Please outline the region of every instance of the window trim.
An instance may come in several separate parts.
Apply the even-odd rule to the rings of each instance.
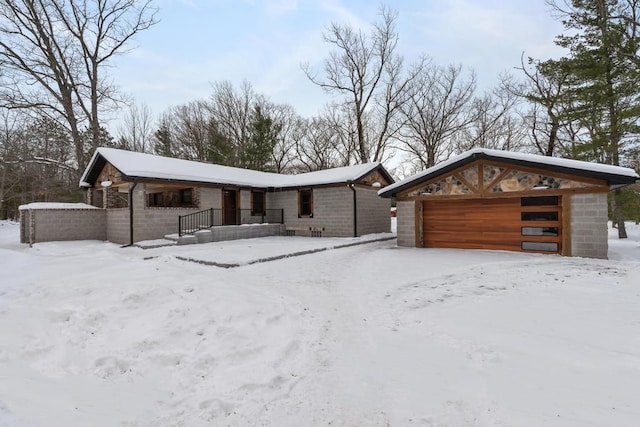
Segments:
[[[179,197],[180,205],[183,206],[193,206],[193,200],[194,192],[193,188],[189,187],[191,188],[184,188],[179,190]],[[189,201],[185,203],[185,195],[188,194]]]
[[[262,190],[251,190],[251,215],[254,216],[264,216],[266,213],[266,192]],[[261,209],[260,211],[256,210],[255,203],[254,194],[261,194],[262,196],[262,204]]]
[[[313,188],[303,188],[298,190],[298,218],[313,218],[314,205]],[[309,193],[309,214],[303,214],[303,199],[302,195],[304,191],[304,193]]]
[[[198,208],[198,204],[199,204],[196,192],[196,187],[189,187],[177,188],[165,188],[155,189],[152,191],[146,190],[146,207],[151,208],[182,208],[187,209]],[[188,203],[184,202],[186,194],[190,194],[190,202]]]

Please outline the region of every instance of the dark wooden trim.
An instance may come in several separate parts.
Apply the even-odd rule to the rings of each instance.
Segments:
[[[485,186],[484,182],[482,186],[483,188],[483,194],[494,194],[490,191],[486,191],[486,190],[491,188],[499,182],[507,175],[513,170],[506,167],[504,171],[496,176],[494,179],[487,184]],[[484,166],[485,165],[496,166],[490,163],[486,162],[482,162],[480,163]],[[504,167],[502,166],[498,166],[499,167]]]
[[[481,190],[480,186],[476,188],[469,182],[458,172],[457,172],[453,174],[454,177],[460,181],[472,191],[472,194],[480,194]]]
[[[298,218],[313,218],[314,214],[314,196],[313,187],[302,187],[297,189],[298,213]],[[310,208],[310,215],[304,215],[300,212],[302,212],[302,205],[301,194],[300,196],[301,191],[308,191],[311,193]]]
[[[419,201],[414,201],[414,218],[415,226],[414,224],[415,236],[415,247],[420,248],[424,248],[424,234],[423,229],[424,221],[423,217],[424,213],[424,209],[423,202]]]
[[[579,169],[564,166],[550,165],[533,161],[529,161],[496,157],[483,153],[475,153],[470,156],[448,165],[438,170],[406,183],[396,188],[391,192],[383,192],[382,197],[398,197],[408,193],[423,185],[436,181],[460,169],[463,169],[476,162],[482,162],[485,164],[523,171],[532,171],[536,173],[553,176],[569,178],[573,180],[578,181],[596,184],[600,183],[608,187],[619,185],[627,185],[636,182],[637,178],[619,174]]]
[[[563,238],[562,243],[562,256],[572,256],[572,252],[571,237],[572,233],[571,226],[571,194],[566,194],[561,197],[562,211],[562,234]]]
[[[485,193],[481,195],[471,193],[469,194],[443,195],[413,196],[409,197],[405,196],[399,196],[395,199],[400,201],[423,200],[421,201],[436,200],[448,200],[467,199],[469,200],[483,198],[499,198],[522,197],[535,197],[571,194],[606,193],[610,192],[608,187],[587,187],[583,188],[563,189],[547,189],[524,191],[505,192]]]

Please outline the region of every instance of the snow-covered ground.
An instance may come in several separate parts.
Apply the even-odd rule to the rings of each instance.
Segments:
[[[297,237],[142,250],[93,241],[47,243],[30,246],[18,244],[18,224],[0,221],[0,427],[11,426],[405,426],[638,426],[640,417],[640,227],[629,223],[630,240],[610,239],[610,261],[502,252],[396,248],[394,239],[250,265],[261,254],[297,250],[322,241]],[[174,256],[216,258],[216,252],[243,265],[228,269],[179,260]]]

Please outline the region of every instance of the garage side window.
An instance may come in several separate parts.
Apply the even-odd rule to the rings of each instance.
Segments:
[[[561,235],[560,220],[561,222],[559,201],[561,199],[557,196],[544,196],[542,197],[525,197],[521,198],[521,249],[525,251],[558,253],[560,249]]]
[[[311,189],[301,189],[298,193],[298,205],[299,209],[298,218],[306,217],[310,217],[309,218],[313,217],[313,193]]]

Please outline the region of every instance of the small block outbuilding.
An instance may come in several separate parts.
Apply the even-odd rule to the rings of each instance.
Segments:
[[[598,258],[607,258],[607,229],[608,211],[607,194],[611,189],[634,183],[640,179],[635,171],[628,168],[528,154],[475,148],[414,176],[381,189],[378,193],[383,198],[396,197],[398,246],[476,249],[487,249],[550,253]]]

